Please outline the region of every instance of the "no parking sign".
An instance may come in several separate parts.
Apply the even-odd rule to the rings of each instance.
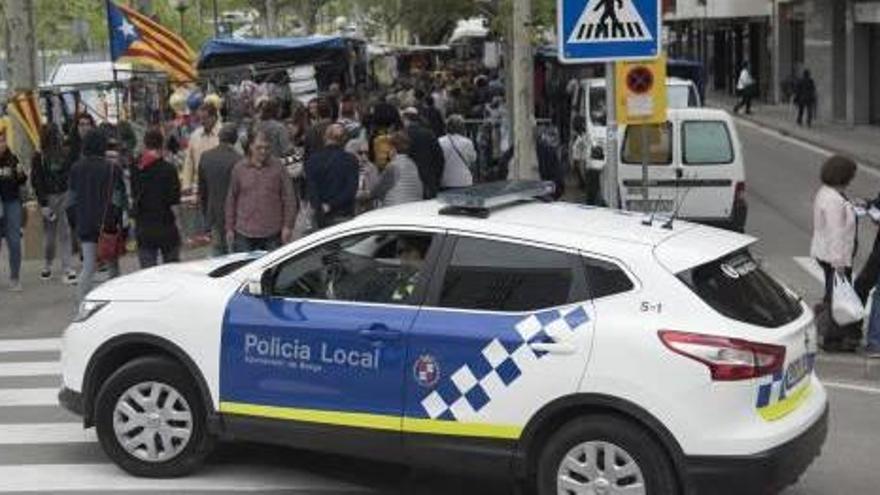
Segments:
[[[666,122],[667,116],[666,57],[661,56],[653,60],[619,62],[615,64],[616,70],[616,86],[615,90],[617,106],[617,119],[619,124],[654,124]]]

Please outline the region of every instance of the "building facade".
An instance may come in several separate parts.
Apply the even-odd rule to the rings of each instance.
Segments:
[[[761,97],[766,99],[772,92],[772,59],[768,42],[771,32],[771,10],[769,0],[666,0],[664,4],[664,20],[667,51],[672,58],[685,58],[703,62],[707,76],[707,88],[711,91],[734,93],[738,75],[743,65],[747,62],[758,86]]]
[[[800,74],[803,69],[811,69],[819,94],[818,113],[821,117],[852,124],[867,124],[880,125],[880,0],[778,0],[776,7],[778,14],[778,68],[780,80]]]
[[[702,61],[707,71],[708,89],[733,94],[737,72],[744,62],[748,62],[757,81],[761,100],[777,102],[791,101],[795,81],[806,69],[810,70],[816,82],[819,97],[817,112],[820,118],[853,124],[880,125],[880,0],[664,0],[665,41],[670,56]]]

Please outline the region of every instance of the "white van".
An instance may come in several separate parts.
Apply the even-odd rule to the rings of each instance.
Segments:
[[[587,134],[590,138],[590,160],[584,166],[593,169],[600,169],[604,167],[605,161],[605,148],[607,128],[606,117],[606,82],[604,78],[593,78],[581,80],[577,91],[572,95],[573,101],[573,116],[585,115]],[[678,108],[701,107],[702,103],[696,86],[692,81],[678,78],[667,78],[668,108]],[[585,170],[579,168],[577,171],[581,180],[585,179]]]
[[[619,179],[621,204],[624,209],[668,216],[677,213],[679,217],[740,232],[744,230],[747,212],[745,197],[745,176],[742,150],[736,127],[730,115],[724,110],[701,108],[669,109],[668,122],[658,125],[633,125],[621,127]],[[647,185],[643,183],[642,131],[647,133],[648,154]],[[647,187],[647,199],[643,193]]]

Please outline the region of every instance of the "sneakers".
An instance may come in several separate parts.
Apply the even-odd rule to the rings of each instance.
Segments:
[[[10,282],[9,289],[10,292],[23,292],[23,288],[21,282],[18,280],[14,280]]]
[[[78,278],[77,272],[70,270],[65,273],[65,274],[62,280],[65,285],[76,285]]]
[[[40,275],[40,279],[44,281],[47,281],[51,279],[52,275],[52,271],[48,268],[45,268],[41,271]]]
[[[866,358],[873,359],[880,359],[880,348],[870,347],[869,347],[865,349],[865,353],[864,354]]]

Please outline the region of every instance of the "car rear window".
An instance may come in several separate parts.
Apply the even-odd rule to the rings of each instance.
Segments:
[[[731,164],[734,159],[734,153],[729,131],[726,124],[721,121],[690,121],[682,123],[683,158],[683,162],[688,165],[710,165]]]
[[[643,157],[643,129],[647,132],[648,165],[669,165],[672,160],[672,127],[670,122],[660,124],[643,124],[627,126],[625,133],[622,157],[623,162],[629,164],[641,164]]]
[[[803,310],[798,298],[781,285],[764,271],[748,251],[738,251],[723,258],[699,266],[678,275],[705,303],[723,315],[736,320],[764,327],[775,328],[790,323],[801,316]]]

